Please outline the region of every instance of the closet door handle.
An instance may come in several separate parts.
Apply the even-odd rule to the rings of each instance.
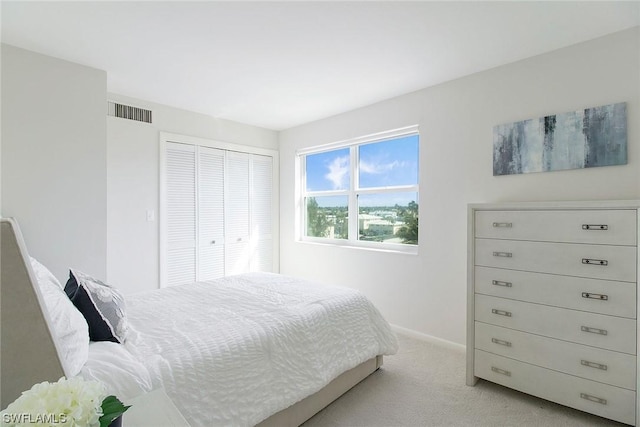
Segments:
[[[603,230],[604,231],[608,230],[608,225],[604,224],[582,224],[582,228],[583,230],[592,231],[599,231]]]
[[[586,258],[582,258],[582,264],[585,264],[599,266],[606,266],[608,265],[608,261],[607,260],[595,259]]]
[[[506,287],[512,287],[512,283],[510,282],[494,280],[492,280],[492,285]]]

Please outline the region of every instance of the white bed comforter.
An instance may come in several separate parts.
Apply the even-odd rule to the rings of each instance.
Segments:
[[[373,305],[359,292],[348,288],[319,285],[280,275],[260,273],[251,273],[213,281],[174,287],[131,296],[127,300],[127,314],[132,330],[125,346],[147,369],[154,388],[163,387],[192,426],[251,426],[319,390],[340,374],[377,355],[396,353],[397,342],[388,324]]]

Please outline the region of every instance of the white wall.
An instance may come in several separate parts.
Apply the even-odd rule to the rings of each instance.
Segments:
[[[153,110],[153,125],[112,117],[107,118],[107,157],[108,161],[107,180],[107,280],[125,293],[133,293],[157,288],[159,283],[159,223],[158,219],[159,201],[159,132],[163,131],[224,142],[278,150],[278,141],[276,132],[157,104],[109,93],[109,100]],[[155,221],[147,222],[146,210],[155,211]]]
[[[30,253],[50,268],[56,277],[65,283],[68,276],[68,268],[74,267],[100,278],[106,277],[106,119],[106,72],[2,44],[2,161],[1,172],[2,215],[16,217],[21,227]]]
[[[331,282],[358,288],[370,297],[390,322],[401,327],[461,344],[465,342],[466,296],[466,250],[467,204],[474,202],[619,199],[640,198],[640,31],[636,28],[483,72],[323,120],[280,132],[281,187],[281,272],[324,282]],[[420,255],[395,254],[296,242],[294,226],[296,212],[294,160],[296,149],[337,141],[414,124],[420,124]],[[499,177],[492,176],[492,130],[494,125],[618,102],[628,102],[628,165],[621,166]]]
[[[278,150],[277,132],[113,94],[106,95],[106,72],[2,44],[2,160],[0,177],[2,214],[18,218],[31,255],[43,261],[62,282],[66,281],[69,267],[75,267],[117,286],[127,293],[157,288],[158,284],[158,244],[159,130],[227,142]],[[154,124],[150,125],[106,116],[107,99],[154,110]],[[155,220],[147,223],[146,210],[154,211]]]

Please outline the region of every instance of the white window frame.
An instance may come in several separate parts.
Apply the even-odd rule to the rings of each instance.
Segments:
[[[419,244],[409,244],[365,241],[359,240],[359,220],[358,195],[406,192],[415,192],[419,199],[420,163],[418,158],[418,182],[414,185],[359,188],[358,153],[358,146],[390,140],[412,135],[419,135],[419,125],[414,125],[401,128],[328,144],[296,150],[296,166],[298,182],[298,217],[296,234],[299,242],[343,246],[413,254],[418,254]],[[324,197],[326,196],[348,196],[348,212],[357,214],[349,214],[348,229],[348,239],[307,236],[306,209],[305,200],[309,197]],[[340,149],[349,148],[350,152],[350,178],[349,189],[343,190],[306,191],[306,156]]]

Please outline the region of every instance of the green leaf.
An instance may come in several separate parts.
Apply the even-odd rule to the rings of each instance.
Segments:
[[[124,413],[130,406],[126,406],[118,399],[112,395],[104,399],[101,406],[103,414],[99,419],[100,427],[108,427],[111,422],[118,417]]]

